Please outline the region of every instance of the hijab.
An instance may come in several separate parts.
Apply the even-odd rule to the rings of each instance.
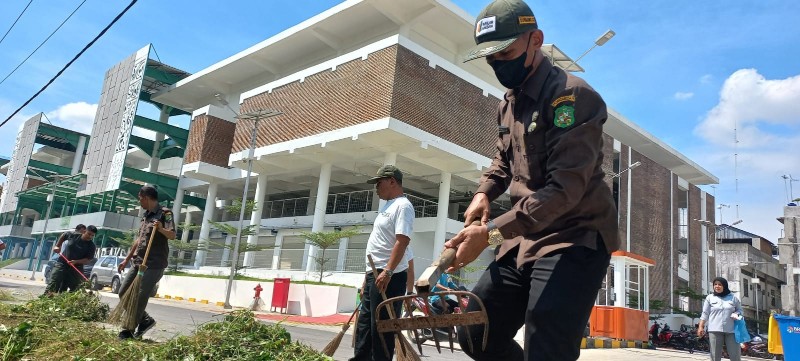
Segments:
[[[722,297],[726,296],[732,292],[729,290],[728,281],[724,278],[722,277],[718,277],[713,280],[712,284],[718,282],[723,286],[723,291],[719,293],[715,292],[713,293],[715,296]]]

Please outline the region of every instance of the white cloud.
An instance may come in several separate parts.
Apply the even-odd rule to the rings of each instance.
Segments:
[[[713,79],[713,76],[710,74],[704,74],[699,80],[701,84],[710,84]]]
[[[793,150],[800,141],[800,75],[779,79],[767,79],[755,69],[742,69],[733,73],[723,82],[718,103],[704,115],[693,132],[707,142],[691,156],[699,161],[721,180],[717,190],[717,204],[723,203],[740,206],[738,209],[726,209],[721,222],[733,222],[735,218],[745,220],[738,228],[761,235],[774,242],[780,237],[780,224],[774,219],[782,215],[788,192],[780,175],[800,173],[800,159]],[[739,143],[734,144],[734,126]],[[794,197],[798,196],[799,191],[794,190]]]
[[[680,101],[687,100],[693,97],[694,95],[694,93],[690,92],[677,92],[673,95],[675,99]]]
[[[742,149],[759,147],[776,148],[797,143],[800,138],[800,132],[795,129],[772,131],[764,126],[792,127],[800,124],[800,75],[778,80],[768,80],[754,69],[742,69],[735,72],[725,81],[721,90],[719,103],[709,111],[699,125],[694,129],[695,134],[718,146],[733,147],[734,129],[736,127],[736,137],[739,141],[737,146]]]
[[[84,102],[74,102],[63,105],[52,111],[46,113],[47,118],[55,125],[90,135],[98,105]]]

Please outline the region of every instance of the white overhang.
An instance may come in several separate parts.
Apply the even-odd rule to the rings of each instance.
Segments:
[[[370,164],[381,163],[385,153],[396,153],[411,162],[397,164],[408,174],[423,178],[437,176],[442,172],[447,172],[465,179],[477,181],[483,170],[491,164],[491,159],[391,117],[373,121],[310,136],[257,148],[254,152],[254,169],[270,174],[287,174],[310,169],[318,169],[320,165],[329,163],[338,165],[359,163]],[[244,150],[230,155],[230,164],[237,168],[246,168],[246,157],[250,151]],[[362,173],[371,174],[375,170],[370,168]]]
[[[673,148],[609,107],[608,112],[609,117],[604,127],[605,133],[624,144],[629,146],[639,153],[658,163],[682,178],[695,185],[717,184],[720,180],[708,171]]]
[[[348,0],[278,34],[192,75],[154,94],[153,100],[191,112],[217,102],[214,94],[243,97],[280,84],[292,79],[300,79],[313,67],[315,71],[336,66],[327,63],[374,48],[377,43],[397,43],[430,60],[432,66],[440,66],[494,95],[501,88],[489,66],[484,61],[462,62],[462,56],[475,47],[472,31],[474,18],[448,0]],[[716,177],[668,145],[613,110],[609,110],[609,120],[606,126],[606,133],[696,185],[719,183]],[[543,50],[558,64],[569,64],[572,60],[554,45],[546,45]],[[235,161],[237,155],[231,155],[231,161]]]

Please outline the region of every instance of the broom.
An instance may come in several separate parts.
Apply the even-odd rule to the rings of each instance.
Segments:
[[[115,324],[120,324],[124,330],[132,330],[136,328],[140,320],[136,319],[139,290],[141,287],[141,279],[147,268],[146,263],[158,226],[153,227],[142,263],[139,267],[136,277],[121,298],[119,303],[111,313],[109,317],[109,322]]]
[[[357,313],[361,305],[359,301],[359,303],[355,310],[351,315],[347,322],[342,326],[342,329],[333,340],[329,342],[329,343],[321,352],[327,356],[333,356],[335,352],[338,348],[344,335],[349,327],[351,322]]]
[[[397,354],[396,361],[421,361],[421,358],[417,355],[409,341],[398,332],[395,338],[395,350]],[[377,269],[375,267],[372,257],[369,254],[367,255],[374,277],[376,281],[378,277]],[[392,307],[388,307],[389,318],[395,318],[394,312]],[[387,299],[385,291],[381,291],[382,301]],[[388,350],[385,349],[388,357]],[[377,315],[373,316],[377,318]]]

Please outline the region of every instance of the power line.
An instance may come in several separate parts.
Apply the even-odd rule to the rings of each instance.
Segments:
[[[10,28],[9,28],[0,40],[0,45],[6,37],[14,27],[18,21],[26,11],[31,4],[33,0],[30,0],[26,6],[12,24]]]
[[[7,75],[0,81],[0,86],[14,73],[32,56],[67,22],[80,8],[87,0],[83,0],[70,14],[51,34],[30,53],[23,61],[19,64]]]
[[[121,12],[88,44],[71,60],[51,79],[36,93],[21,106],[5,119],[0,125],[0,127],[4,126],[7,122],[45,90],[50,85],[70,66],[101,37],[125,14],[138,0],[132,0],[128,6]]]

